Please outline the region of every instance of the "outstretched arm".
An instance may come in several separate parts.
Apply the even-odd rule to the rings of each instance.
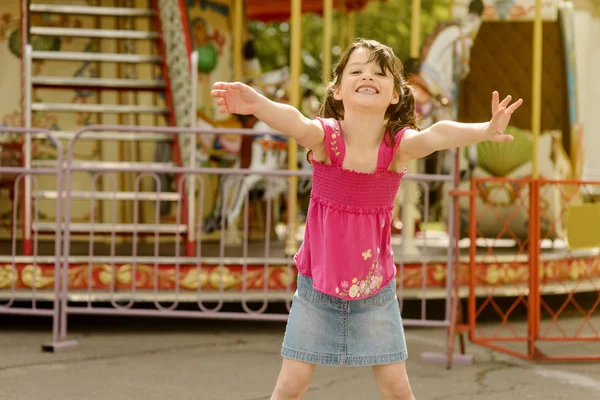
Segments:
[[[434,152],[451,148],[467,146],[483,141],[507,142],[512,141],[513,137],[504,133],[512,114],[522,103],[522,98],[509,106],[512,96],[508,96],[500,103],[498,92],[494,92],[492,98],[492,118],[489,122],[481,123],[460,123],[452,121],[441,121],[422,131],[411,130],[406,132],[398,149],[399,157],[405,162],[415,159],[424,157]]]
[[[218,82],[213,85],[212,96],[216,98],[216,102],[220,112],[247,115],[252,114],[275,130],[292,137],[302,146],[312,149],[322,144],[324,139],[324,130],[318,121],[309,119],[304,116],[295,108],[289,105],[274,102],[261,95],[245,84],[238,82],[233,83],[223,82]]]

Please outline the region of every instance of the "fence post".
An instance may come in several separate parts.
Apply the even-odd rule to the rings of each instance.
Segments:
[[[541,224],[540,217],[540,181],[537,179],[532,179],[530,183],[529,223],[529,290],[527,316],[528,322],[528,355],[531,360],[541,360],[547,358],[536,346],[536,342],[539,336],[540,312],[540,264],[540,237],[541,233],[540,228]]]

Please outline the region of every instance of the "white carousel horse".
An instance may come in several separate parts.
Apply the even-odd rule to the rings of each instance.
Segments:
[[[428,124],[421,127],[425,128],[440,120],[448,119],[457,120],[459,89],[460,81],[466,78],[470,71],[470,53],[474,39],[481,24],[481,14],[473,11],[457,23],[442,24],[432,34],[423,49],[421,64],[419,75],[426,83],[429,93],[434,99],[441,100],[441,106],[433,107],[432,114],[429,119],[423,120]],[[446,157],[447,151],[439,155],[443,158],[444,172],[448,172],[453,161]],[[476,156],[474,152],[475,147],[469,148],[469,169],[472,170]],[[471,6],[478,2],[472,1]]]
[[[471,0],[468,15],[456,22],[440,24],[428,38],[422,50],[418,76],[422,82],[421,87],[416,89],[422,92],[414,94],[417,101],[417,110],[422,115],[421,128],[426,128],[438,121],[448,119],[456,121],[460,81],[466,78],[470,71],[469,67],[470,53],[474,39],[481,24],[481,15],[483,11],[483,4],[481,0]],[[408,207],[405,220],[403,224],[411,227],[419,217],[417,209],[420,203],[418,191],[414,184],[406,187],[406,203]],[[434,154],[435,173],[449,173],[454,159],[449,156],[450,151],[444,151]],[[468,153],[468,161],[461,157],[460,166],[462,178],[467,178],[474,168],[476,160],[475,147],[471,146]],[[438,192],[442,185],[433,184],[429,190]],[[410,236],[410,229],[405,232]],[[420,172],[425,172],[422,166]],[[400,197],[396,203],[399,205]]]
[[[229,176],[223,183],[223,190],[231,195],[232,185],[236,186],[233,202],[226,212],[226,243],[231,244],[239,244],[241,240],[238,225],[238,220],[244,205],[246,198],[251,190],[260,188],[264,190],[263,199],[272,200],[285,192],[287,185],[286,179],[282,177],[259,174],[249,174],[244,176]],[[283,168],[288,154],[282,149],[280,144],[272,135],[266,134],[259,137],[255,137],[252,143],[251,161],[248,169],[255,171],[271,171]],[[252,129],[262,132],[274,132],[271,128],[259,120]],[[275,207],[275,215],[277,215],[277,208]]]
[[[205,224],[205,231],[212,231],[221,227],[222,218],[225,218],[225,224],[226,234],[225,239],[227,244],[238,244],[242,241],[238,223],[246,198],[251,191],[257,189],[263,189],[262,199],[267,200],[276,200],[288,190],[288,177],[251,174],[246,175],[232,175],[222,179],[219,200],[214,213]],[[279,138],[268,133],[277,133],[262,121],[258,121],[252,129],[265,134],[254,138],[252,144],[251,161],[248,169],[255,171],[273,171],[287,168],[287,140]],[[311,178],[301,177],[298,181],[298,194],[305,194],[311,189]],[[299,168],[306,171],[312,167],[304,157],[299,157]],[[273,211],[273,220],[279,220],[279,207],[274,206]]]
[[[240,244],[241,238],[238,223],[247,196],[253,189],[263,189],[262,199],[276,200],[287,191],[288,177],[251,174],[245,175],[231,175],[224,178],[220,184],[219,198],[213,214],[206,219],[203,228],[204,232],[211,232],[218,229],[226,229],[226,244]],[[251,149],[251,160],[248,169],[255,171],[269,171],[283,169],[287,169],[287,139],[277,135],[275,131],[260,120],[251,128],[265,134],[253,138]],[[289,68],[284,68],[266,73],[260,73],[260,67],[251,43],[247,43],[247,71],[252,78],[253,82],[249,84],[258,92],[277,101],[285,102],[285,88],[289,80]],[[298,180],[298,193],[302,195],[310,191],[312,180],[301,176]],[[312,169],[305,157],[298,157],[299,161],[298,166],[301,170]],[[273,218],[278,222],[280,209],[275,203],[273,207]],[[221,226],[224,217],[225,227]],[[233,167],[239,167],[239,161]]]

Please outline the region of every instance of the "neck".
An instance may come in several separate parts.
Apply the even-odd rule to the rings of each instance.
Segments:
[[[343,121],[341,122],[345,140],[349,144],[361,146],[377,146],[380,144],[385,132],[384,119],[384,114],[368,114],[361,111],[356,112],[346,112]]]

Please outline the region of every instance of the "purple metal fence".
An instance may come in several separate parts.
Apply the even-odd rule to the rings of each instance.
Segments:
[[[72,147],[82,134],[92,132],[100,136],[103,131],[184,134],[196,133],[258,135],[262,132],[250,130],[196,130],[177,128],[157,128],[113,126],[89,126],[75,133],[68,146],[64,173],[65,177],[64,254],[62,281],[64,287],[69,288],[69,267],[75,264],[87,264],[87,287],[83,291],[70,289],[62,299],[60,337],[65,340],[67,333],[67,314],[154,316],[192,318],[277,320],[286,320],[293,292],[290,280],[283,293],[274,293],[268,289],[269,267],[284,265],[288,275],[293,274],[291,257],[271,254],[271,215],[273,199],[266,199],[265,239],[261,257],[252,257],[249,253],[250,243],[248,235],[249,203],[248,192],[244,200],[243,215],[244,224],[240,256],[227,257],[225,240],[226,206],[224,202],[220,225],[221,233],[216,254],[205,255],[202,238],[206,184],[203,178],[209,176],[230,176],[242,179],[251,175],[270,177],[311,176],[309,171],[290,171],[284,170],[262,171],[232,168],[194,168],[160,165],[155,163],[122,165],[93,165],[75,162]],[[133,204],[133,222],[129,225],[116,222],[115,201],[119,194],[117,190],[96,192],[93,184],[90,198],[89,223],[74,222],[71,218],[73,192],[71,187],[72,175],[77,172],[90,173],[94,182],[102,175],[118,173],[131,173],[135,175],[135,188],[128,198]],[[177,175],[175,196],[177,213],[175,224],[161,226],[159,211],[161,199],[161,174]],[[232,293],[226,291],[227,279],[225,266],[240,263],[242,287],[233,300],[241,302],[242,311],[226,311],[225,303]],[[218,280],[218,291],[205,291],[200,283],[194,291],[182,289],[182,267],[192,265],[192,269],[186,267],[186,276],[201,281],[206,274],[207,265],[217,263],[218,277],[213,273],[210,278]],[[199,189],[195,223],[182,220],[182,205],[184,181],[189,188],[192,178]],[[263,265],[263,291],[247,290],[246,285],[249,263]],[[102,225],[97,222],[94,204],[96,198],[111,201],[112,221]],[[90,226],[85,238],[89,245],[88,254],[82,256],[73,251],[73,235],[77,233],[77,227]],[[139,223],[140,200],[155,200],[154,217],[151,224]],[[181,245],[185,240],[186,229],[195,229],[196,257],[184,257]],[[95,289],[92,277],[96,264],[104,264],[109,291]],[[101,227],[111,236],[107,254],[95,255],[95,244]],[[130,232],[132,241],[128,254],[118,253],[116,240],[118,231]],[[165,265],[173,265],[172,280],[174,287],[169,290],[160,289],[159,275]],[[138,278],[142,264],[150,264],[149,278],[152,282],[150,290],[140,290]],[[165,234],[169,232],[174,240],[174,254],[163,256],[160,244]],[[265,313],[272,297],[286,301],[286,312]],[[118,274],[123,271],[117,264],[130,264],[127,291],[118,285]],[[142,233],[151,233],[151,255],[139,255]],[[140,181],[151,177],[156,188],[154,192],[140,191]],[[228,199],[232,186],[231,181],[224,185],[222,196]],[[180,308],[188,308],[195,303],[192,310]]]
[[[265,199],[264,218],[257,217],[264,240],[252,240],[251,235],[251,211],[248,185],[268,178],[267,183],[281,188],[282,181],[294,176],[310,180],[311,171],[265,170],[230,168],[181,167],[152,162],[98,163],[75,159],[74,146],[82,135],[91,135],[100,140],[105,132],[112,140],[119,139],[119,131],[127,141],[152,134],[202,134],[257,135],[274,133],[240,129],[216,129],[162,128],[131,126],[88,126],[73,134],[66,149],[66,160],[59,159],[57,165],[64,165],[63,169],[38,170],[64,178],[64,189],[58,184],[55,198],[63,198],[64,214],[60,225],[60,201],[57,206],[56,237],[55,263],[58,267],[60,253],[62,273],[57,270],[53,310],[45,313],[55,318],[53,350],[74,347],[76,342],[67,340],[67,316],[73,314],[225,319],[286,320],[294,291],[295,268],[290,254],[285,254],[285,240],[272,240],[272,213],[277,210],[275,197]],[[454,231],[454,197],[450,196],[446,245],[434,244],[427,234],[417,238],[396,237],[394,246],[398,264],[398,295],[406,326],[437,327],[447,330],[446,353],[440,358],[445,360],[452,352],[451,332],[454,324],[453,281],[455,240]],[[423,221],[427,227],[431,184],[444,184],[450,190],[454,177],[450,175],[406,175],[400,191],[406,191],[410,184],[422,187]],[[212,180],[218,180],[221,199],[218,227],[221,232],[210,241],[204,230],[208,195]],[[235,246],[229,246],[230,225],[235,224],[236,210],[241,211],[241,237]],[[72,185],[74,174],[90,175],[91,189],[85,193],[74,189]],[[433,268],[444,269],[443,284],[433,288],[429,286],[427,276]],[[160,210],[162,202],[171,202],[176,206],[175,221],[165,222]],[[118,189],[116,174],[133,174],[133,189],[129,191]],[[427,306],[432,297],[444,302],[443,316],[428,315]],[[118,222],[118,202],[126,202],[132,210],[132,221]],[[74,202],[89,201],[86,220],[74,216]],[[402,287],[406,274],[415,275],[414,264],[420,265],[418,286]],[[164,190],[163,176],[176,176],[174,190],[170,192]],[[194,238],[195,256],[186,255],[190,237]],[[186,221],[183,200],[187,196],[191,220]],[[419,299],[418,308],[411,301],[409,310],[404,299]],[[403,214],[408,208],[409,198],[403,194]],[[153,190],[142,190],[145,181],[150,181]],[[435,355],[429,354],[427,360],[437,360]],[[411,264],[413,269],[406,271],[405,264]],[[34,261],[39,252],[34,245]]]
[[[39,224],[40,212],[40,199],[32,195],[38,191],[40,184],[39,177],[45,177],[43,185],[48,186],[53,177],[56,181],[53,185],[58,193],[62,191],[62,173],[63,153],[61,143],[48,130],[0,127],[0,136],[16,135],[18,142],[24,142],[27,135],[33,135],[51,141],[56,150],[57,156],[56,164],[51,168],[20,167],[0,164],[0,177],[8,178],[3,181],[12,193],[12,200],[3,204],[10,204],[10,225],[8,239],[0,239],[0,276],[0,314],[11,314],[48,317],[52,318],[52,337],[50,343],[42,345],[44,350],[60,349],[59,326],[61,288],[59,284],[60,278],[61,231],[57,228],[49,237],[54,242],[53,254],[41,255],[38,246],[40,242],[40,233],[34,227]],[[53,206],[56,216],[52,219],[57,227],[62,219],[62,211],[61,202],[57,200]],[[41,264],[54,265],[49,274],[41,268]],[[20,239],[24,250],[19,251],[18,240]],[[33,249],[33,255],[27,254],[29,247]],[[19,220],[19,205],[22,210],[20,222]],[[29,203],[31,208],[25,209]],[[31,153],[23,156],[30,157]]]
[[[156,316],[192,318],[276,320],[286,320],[293,293],[292,280],[287,278],[284,290],[274,290],[269,286],[270,268],[284,267],[286,276],[292,276],[295,272],[290,254],[281,254],[281,246],[274,252],[277,243],[271,241],[271,219],[273,200],[266,199],[264,242],[258,257],[254,256],[249,238],[249,199],[247,191],[243,199],[243,236],[235,257],[227,256],[226,249],[227,213],[229,209],[223,201],[220,222],[220,234],[216,254],[208,254],[206,239],[202,239],[204,206],[207,189],[206,177],[221,177],[222,198],[227,199],[238,181],[251,177],[310,177],[310,171],[256,170],[233,168],[194,168],[146,164],[107,166],[78,164],[73,157],[73,145],[82,134],[92,132],[101,135],[102,131],[139,133],[200,134],[258,135],[262,132],[240,129],[197,129],[108,126],[88,126],[77,133],[68,144],[66,167],[64,172],[66,181],[63,280],[63,286],[69,288],[67,269],[78,260],[87,264],[88,283],[85,290],[68,289],[68,296],[63,297],[62,311],[61,338],[65,339],[67,332],[67,314],[78,314]],[[70,184],[72,175],[77,172],[91,173],[93,182],[103,175],[123,172],[135,174],[135,187],[129,199],[133,201],[132,245],[128,254],[117,254],[116,232],[122,230],[112,213],[113,220],[105,227],[110,234],[109,253],[101,256],[94,255],[94,243],[97,238],[94,202],[94,198],[108,199],[116,197],[116,191],[97,193],[91,196],[89,231],[86,239],[89,244],[89,251],[84,258],[72,252],[72,237],[74,224],[71,218],[71,202],[73,194]],[[445,284],[440,297],[445,300],[444,317],[435,319],[427,317],[426,310],[428,295],[427,279],[423,279],[418,293],[411,296],[420,298],[420,317],[404,319],[404,325],[449,328],[453,324],[451,310],[453,258],[454,207],[450,207],[449,216],[448,242],[442,255],[429,256],[427,236],[419,242],[420,250],[419,262],[424,277],[434,263],[444,263],[446,270]],[[171,232],[175,239],[174,254],[166,257],[161,253],[160,208],[160,174],[177,175],[176,220]],[[412,174],[405,177],[407,185],[413,182],[423,187],[424,223],[428,223],[429,184],[433,182],[452,184],[453,175],[422,175]],[[198,186],[198,203],[190,214],[196,215],[195,224],[182,220],[182,203],[184,180],[187,187]],[[155,199],[154,218],[146,230],[139,221],[140,199]],[[185,229],[178,229],[184,225],[195,230],[196,257],[183,257],[180,244],[184,241]],[[250,273],[249,266],[262,264],[262,290],[251,290],[246,287]],[[182,289],[183,268],[190,265],[194,268],[186,268],[185,278],[201,281],[211,278],[214,290],[204,290],[201,282],[194,291]],[[93,283],[94,266],[104,262],[108,290],[98,290]],[[164,265],[172,265],[174,287],[169,290],[160,289],[159,276]],[[152,230],[152,255],[139,255],[141,232]],[[397,252],[399,260],[399,278],[402,283],[407,242],[412,245],[416,240],[401,240]],[[241,272],[237,282],[242,288],[234,292],[227,289],[232,279],[227,267],[231,265],[241,265]],[[148,280],[152,281],[151,289],[140,289],[137,277],[142,275],[140,268],[146,268]],[[152,178],[156,190],[152,192],[140,192],[140,180]],[[128,264],[126,289],[117,283],[119,273],[123,273],[123,264]],[[268,312],[267,308],[272,300],[285,301],[286,308]],[[226,309],[227,299],[240,303],[241,310]],[[405,292],[400,286],[398,294],[402,305]],[[209,265],[216,265],[207,279]],[[117,208],[113,199],[111,208]],[[448,352],[452,344],[448,341]],[[195,185],[189,184],[193,178]]]

